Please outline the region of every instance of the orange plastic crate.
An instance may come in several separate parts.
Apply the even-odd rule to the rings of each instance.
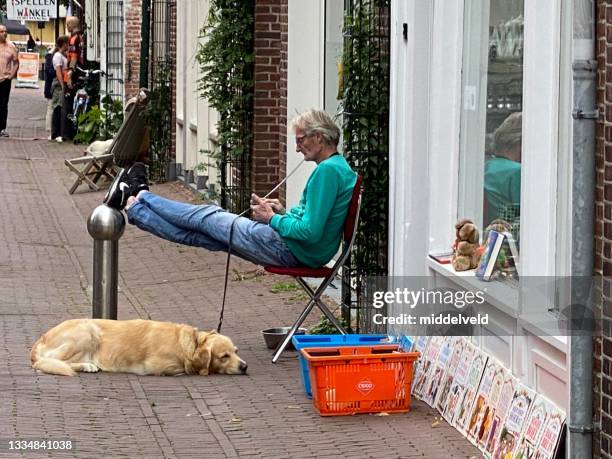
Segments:
[[[374,345],[372,346],[352,346],[317,348],[305,348],[300,351],[308,362],[312,393],[313,404],[321,416],[348,415],[359,413],[392,412],[407,412],[410,408],[413,363],[419,356],[419,352],[399,352],[399,345]]]

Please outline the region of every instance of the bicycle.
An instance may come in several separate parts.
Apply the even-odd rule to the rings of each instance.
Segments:
[[[103,76],[111,76],[102,70],[98,69],[95,70],[83,69],[77,66],[76,68],[78,74],[75,86],[80,87],[76,92],[74,97],[72,114],[67,117],[74,123],[75,133],[78,129],[78,122],[79,116],[87,112],[90,107],[92,99],[96,100],[98,98],[99,90],[99,79]]]

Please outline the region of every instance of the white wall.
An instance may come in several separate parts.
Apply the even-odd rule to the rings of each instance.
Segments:
[[[296,146],[293,133],[290,128],[290,122],[298,113],[310,108],[323,108],[324,66],[324,0],[295,1],[289,0],[288,5],[288,74],[287,117],[287,173],[293,170],[296,165],[302,160],[303,155],[295,151]],[[304,163],[287,183],[286,188],[286,201],[289,206],[297,204],[306,181],[315,166],[311,163]]]
[[[194,171],[195,175],[204,175],[209,177],[208,184],[217,184],[217,171],[212,160],[202,153],[201,150],[213,150],[215,147],[211,140],[216,131],[215,126],[217,115],[216,111],[208,106],[207,101],[201,98],[197,89],[197,82],[200,77],[199,66],[196,57],[198,49],[200,30],[204,24],[208,14],[209,0],[177,2],[177,66],[176,111],[177,118],[176,133],[176,161],[181,167],[183,171],[187,170]],[[202,163],[211,165],[203,170],[195,170]]]
[[[430,152],[428,130],[430,104],[429,97],[429,78],[431,51],[431,34],[433,7],[433,0],[398,0],[391,3],[392,20],[391,26],[390,151],[390,184],[389,249],[390,271],[394,276],[425,275],[427,271],[424,261],[428,250],[428,203],[429,173],[428,157]],[[407,26],[407,36],[404,40],[404,22]]]

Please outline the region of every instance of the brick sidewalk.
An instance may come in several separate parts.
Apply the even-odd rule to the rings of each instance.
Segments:
[[[264,346],[260,331],[271,326],[289,325],[302,307],[301,300],[291,299],[291,293],[274,294],[269,289],[282,278],[271,276],[250,276],[257,266],[234,260],[232,266],[247,278],[230,282],[223,332],[232,337],[249,365],[249,376],[175,377],[140,377],[133,375],[103,373],[78,375],[74,378],[37,374],[30,368],[29,349],[40,334],[64,319],[91,315],[92,242],[84,225],[91,210],[101,203],[104,192],[90,192],[83,186],[72,196],[66,191],[74,178],[63,164],[63,159],[79,155],[82,148],[66,143],[60,145],[43,140],[17,140],[13,137],[44,138],[44,98],[36,90],[12,90],[9,114],[11,139],[0,139],[0,210],[0,412],[3,416],[0,425],[0,457],[14,457],[4,446],[9,439],[70,439],[76,442],[73,453],[54,453],[52,457],[129,457],[134,458],[181,457],[420,457],[437,458],[481,456],[476,449],[445,423],[432,427],[436,413],[424,404],[413,401],[411,413],[381,417],[369,415],[323,418],[314,412],[301,387],[296,355],[288,352],[277,365],[270,364],[271,352]],[[225,255],[165,242],[128,225],[120,242],[119,319],[142,318],[188,323],[205,330],[216,327],[222,291]],[[172,198],[187,199],[189,195],[179,183],[154,186],[153,191]]]

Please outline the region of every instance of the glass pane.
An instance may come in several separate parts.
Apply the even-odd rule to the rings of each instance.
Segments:
[[[463,86],[460,162],[459,218],[468,217],[481,224],[484,230],[493,222],[502,225],[495,228],[511,232],[514,239],[518,244],[520,233],[521,149],[522,129],[523,45],[523,0],[478,0],[466,2],[464,27]]]

